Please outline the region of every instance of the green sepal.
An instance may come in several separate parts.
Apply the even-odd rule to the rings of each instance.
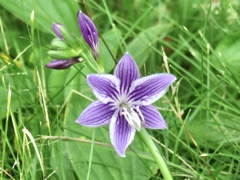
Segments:
[[[83,50],[76,51],[72,49],[64,49],[60,50],[52,50],[48,51],[48,56],[52,58],[53,59],[64,60],[76,57],[80,57],[80,55],[82,51]]]
[[[58,38],[54,38],[51,42],[51,49],[54,50],[65,49],[69,49],[69,47],[62,39]]]
[[[76,51],[79,51],[81,48],[76,37],[69,31],[63,26],[61,26],[60,29],[61,33],[63,37],[64,41],[66,41],[66,42],[70,47]]]

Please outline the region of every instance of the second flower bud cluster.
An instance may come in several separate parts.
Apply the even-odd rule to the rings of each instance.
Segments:
[[[74,35],[69,31],[68,31],[66,27],[59,23],[53,23],[52,27],[55,33],[58,37],[52,40],[51,45],[51,49],[48,53],[49,57],[51,57],[53,60],[47,64],[46,63],[46,67],[54,69],[66,69],[73,65],[74,64],[82,61],[81,55],[83,52],[83,48],[81,45],[81,43],[75,35]],[[86,15],[80,11],[77,13],[78,22],[82,35],[84,39],[91,49],[93,53],[95,61],[96,59],[97,61],[99,51],[98,34],[97,28],[96,27],[91,19]]]

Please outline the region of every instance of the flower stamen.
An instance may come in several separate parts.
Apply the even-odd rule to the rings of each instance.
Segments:
[[[144,124],[145,124],[145,120],[141,111],[139,107],[140,106],[136,106],[136,108],[135,108],[138,113],[139,114],[142,121],[140,121]]]
[[[141,121],[138,115],[133,109],[134,108],[130,108],[122,107],[121,115],[124,115],[125,118],[131,127],[135,128],[138,131],[140,131],[141,127]]]

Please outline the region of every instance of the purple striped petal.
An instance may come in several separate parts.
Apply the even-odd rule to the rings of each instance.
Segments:
[[[121,82],[120,87],[121,87],[120,92],[123,93],[127,94],[130,88],[133,81],[140,78],[140,73],[138,68],[135,62],[129,53],[125,53],[125,54],[118,63],[115,69],[114,74],[115,76],[119,78]]]
[[[132,83],[132,86],[130,90],[131,92],[129,96],[129,100],[130,98],[132,102],[133,101],[141,102],[142,105],[149,105],[153,103],[163,96],[167,91],[169,87],[176,79],[176,78],[174,75],[165,73],[159,73],[161,74],[156,74],[144,77],[140,79],[138,79]]]
[[[129,145],[130,145],[134,138],[136,130],[130,126],[123,115],[119,115],[119,112],[118,115],[116,118],[111,119],[109,130],[110,132],[110,136],[111,142],[114,147],[116,151],[121,157],[125,157],[125,151]]]
[[[108,104],[103,104],[103,103],[99,101],[94,101],[96,102],[91,103],[81,114],[76,121],[78,123],[84,126],[95,127],[102,126],[108,124],[109,124],[110,121],[114,113],[114,110],[111,110],[111,106]]]
[[[159,112],[154,106],[150,105],[148,106],[140,106],[140,110],[144,118],[145,122],[143,123],[143,127],[151,129],[166,129],[167,127],[167,125],[161,114]]]
[[[87,80],[90,87],[91,87],[94,94],[98,99],[104,103],[113,102],[117,100],[119,95],[119,86],[120,82],[118,78],[112,75],[106,74],[90,74],[92,75],[88,75]]]
[[[80,11],[79,10],[77,17],[78,15],[78,23],[83,37],[88,44],[92,50],[93,51],[95,60],[98,58],[98,50],[99,52],[98,45],[99,47],[98,40],[98,32],[96,27],[92,20],[86,15]]]

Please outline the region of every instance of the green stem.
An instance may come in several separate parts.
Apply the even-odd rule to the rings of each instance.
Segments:
[[[88,180],[90,179],[90,175],[92,163],[93,151],[94,146],[95,134],[95,128],[93,128],[92,136],[92,140],[90,153],[89,162],[88,168],[87,179]]]
[[[149,149],[152,155],[160,170],[163,176],[164,180],[171,180],[173,179],[167,166],[164,160],[160,154],[158,150],[153,141],[148,133],[145,128],[141,128],[140,132],[139,133],[140,137],[144,142]]]
[[[92,72],[96,73],[100,73],[104,70],[101,70],[97,63],[91,58],[87,56],[87,54],[82,53],[81,55],[82,57],[85,61],[87,66]]]

